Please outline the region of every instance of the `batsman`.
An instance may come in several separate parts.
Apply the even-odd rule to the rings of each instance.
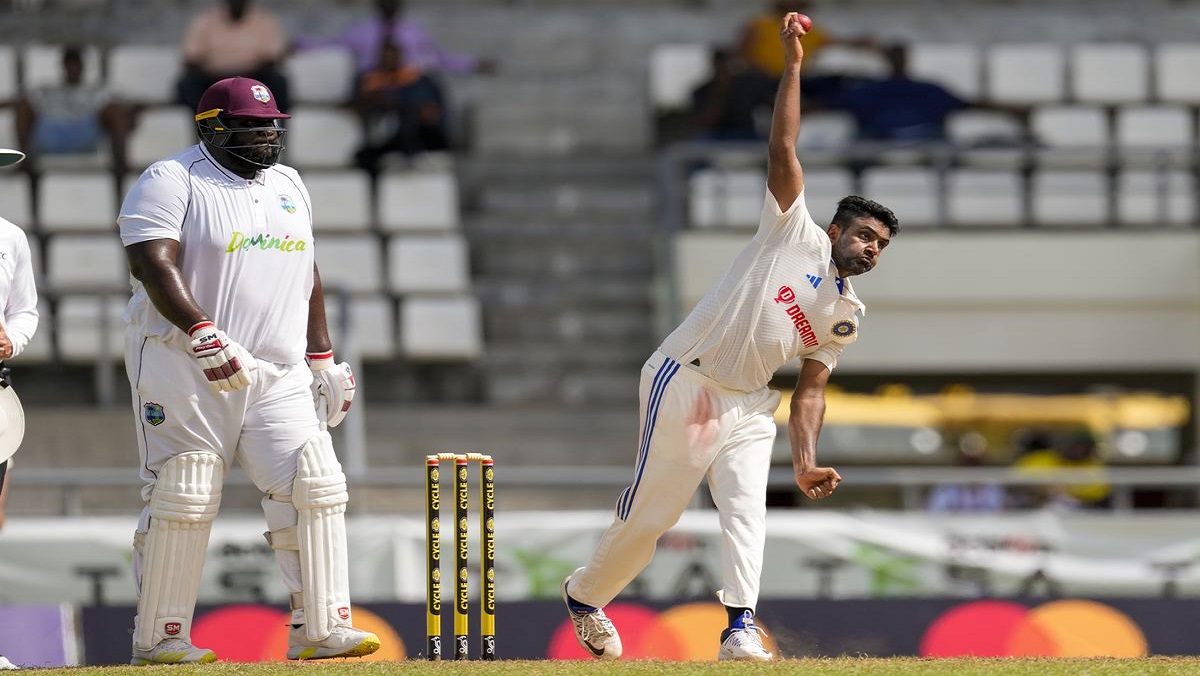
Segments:
[[[190,633],[210,531],[220,505],[223,481],[235,459],[262,493],[268,540],[290,594],[291,620],[286,658],[299,660],[368,655],[380,647],[377,636],[352,626],[344,513],[350,496],[327,429],[343,420],[355,395],[355,379],[348,364],[336,362],[327,330],[322,288],[315,260],[310,197],[297,171],[277,163],[283,147],[283,118],[271,91],[259,81],[238,77],[221,80],[206,90],[194,115],[200,142],[147,168],[128,193],[117,218],[134,286],[126,312],[126,368],[131,386],[145,503],[134,538],[134,572],[139,592],[131,662],[135,664],[215,662],[214,652],[192,644]]]

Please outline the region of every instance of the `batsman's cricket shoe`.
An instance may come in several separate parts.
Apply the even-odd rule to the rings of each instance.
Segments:
[[[579,644],[593,656],[603,660],[615,660],[621,657],[623,649],[620,637],[612,623],[602,609],[583,606],[573,601],[567,594],[567,585],[572,576],[568,575],[564,580],[561,587],[561,593],[574,627],[575,635]]]
[[[196,647],[186,640],[175,638],[167,638],[148,650],[133,649],[131,665],[138,666],[157,664],[209,663],[217,661],[217,655],[211,650]]]
[[[19,667],[11,662],[5,657],[2,655],[0,655],[0,669],[18,669]]]
[[[752,614],[747,610],[737,621],[734,626],[724,630],[721,635],[721,643],[718,660],[766,661],[774,660],[774,655],[765,649],[760,636],[761,629],[755,625]]]
[[[295,660],[306,660],[345,657],[359,657],[371,654],[380,649],[380,640],[375,634],[345,625],[336,625],[329,636],[320,641],[309,641],[303,625],[292,626],[289,635],[289,646],[286,659]]]

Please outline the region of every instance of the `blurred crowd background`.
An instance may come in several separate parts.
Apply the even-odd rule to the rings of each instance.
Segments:
[[[284,162],[300,168],[314,199],[321,271],[329,293],[337,350],[360,365],[362,396],[338,440],[363,510],[406,511],[416,488],[420,455],[453,449],[491,452],[512,475],[510,506],[607,508],[633,455],[638,367],[753,231],[765,175],[764,135],[780,59],[776,23],[786,9],[811,14],[800,152],[811,211],[823,222],[844,194],[860,193],[894,208],[904,228],[882,266],[859,284],[869,308],[861,338],[835,373],[821,452],[848,479],[841,494],[817,507],[796,501],[782,444],[771,501],[780,507],[969,510],[1194,508],[1200,489],[1193,424],[1200,350],[1200,293],[1196,155],[1200,4],[1147,0],[1133,22],[1122,2],[861,0],[835,2],[456,0],[8,0],[0,4],[0,143],[31,154],[23,170],[0,176],[2,213],[32,236],[44,320],[33,345],[11,365],[29,416],[28,437],[16,461],[8,518],[135,511],[134,449],[121,356],[121,310],[129,287],[113,220],[124,189],[144,166],[195,141],[190,111],[204,85],[227,74],[249,74],[269,83],[291,115]],[[257,499],[233,491],[226,509],[253,508]]]

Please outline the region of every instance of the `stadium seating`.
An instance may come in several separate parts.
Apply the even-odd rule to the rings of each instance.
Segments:
[[[482,313],[478,299],[465,296],[433,297],[410,296],[401,301],[400,334],[400,346],[402,354],[407,358],[414,361],[471,360],[483,355]]]
[[[691,44],[660,44],[651,51],[648,76],[649,94],[651,103],[659,112],[690,109],[692,91],[711,76],[711,48],[703,44],[689,43]]]
[[[37,198],[38,222],[44,232],[74,231],[114,232],[117,212],[116,193],[112,178],[109,174],[94,172],[45,172],[38,183]]]
[[[314,225],[318,237],[327,232],[364,232],[370,229],[372,221],[371,206],[371,188],[368,177],[365,173],[355,170],[338,171],[316,171],[306,172],[303,177],[312,202]]]
[[[1066,56],[1062,48],[1055,44],[1043,44],[998,43],[988,47],[985,55],[987,74],[986,98],[997,103],[1020,105],[1058,102],[1064,100],[1066,89],[1065,77],[1066,67]]]
[[[371,233],[364,235],[333,235],[321,237],[316,248],[317,263],[319,267],[323,286],[330,289],[339,289],[356,293],[374,293],[382,290],[382,260],[377,237]]]
[[[174,101],[176,83],[181,73],[181,59],[178,47],[174,45],[120,44],[110,48],[107,59],[107,84],[114,95],[127,102],[142,105],[167,105]]]

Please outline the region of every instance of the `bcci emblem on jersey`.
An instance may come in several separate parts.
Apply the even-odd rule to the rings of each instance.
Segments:
[[[838,337],[847,337],[853,335],[856,330],[856,326],[854,322],[847,320],[843,320],[834,324],[831,330],[834,335]]]
[[[281,207],[288,213],[296,213],[297,208],[290,195],[282,194],[279,197]]]
[[[165,412],[163,406],[157,403],[149,402],[144,405],[144,419],[152,426],[157,426],[161,424],[165,421]]]

